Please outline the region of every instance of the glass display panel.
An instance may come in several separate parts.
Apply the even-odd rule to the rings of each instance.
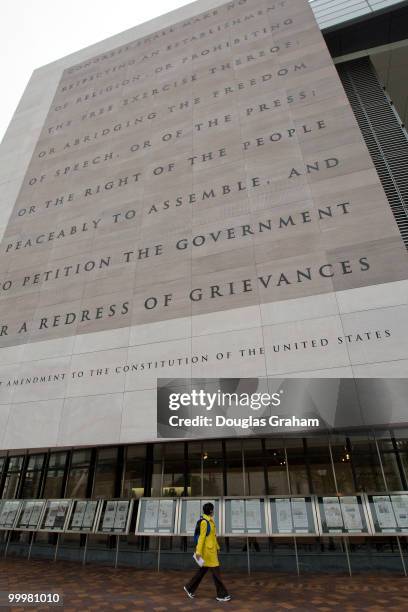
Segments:
[[[266,534],[265,498],[237,498],[235,499],[225,499],[225,533],[233,535],[236,534]]]
[[[64,499],[60,500],[47,500],[45,512],[42,518],[41,525],[41,530],[46,531],[63,531],[71,504],[71,500]]]
[[[195,530],[196,524],[202,513],[203,504],[211,502],[214,506],[214,515],[213,517],[217,533],[220,533],[220,503],[218,499],[205,498],[200,498],[198,499],[182,499],[181,504],[180,533],[183,534],[193,535]]]
[[[364,510],[363,501],[361,496],[351,495],[349,496],[328,496],[318,497],[318,509],[323,533],[332,534],[360,534],[369,532]]]
[[[272,532],[275,534],[313,534],[317,533],[317,528],[314,515],[312,497],[303,497],[287,498],[283,497],[281,498],[271,498],[270,501],[272,525]]]
[[[141,498],[139,505],[139,509],[137,527],[137,533],[154,534],[170,534],[175,532],[175,526],[176,506],[177,500],[172,498],[164,498],[160,499],[154,498]]]
[[[16,526],[16,529],[27,530],[35,530],[38,528],[41,515],[45,505],[45,500],[24,500],[22,503],[22,508],[19,515]]]
[[[21,503],[21,500],[5,500],[1,508],[0,513],[0,530],[6,530],[11,529],[14,525]]]
[[[103,500],[102,511],[99,521],[98,531],[103,533],[122,534],[128,533],[130,515],[133,508],[133,503],[129,500]]]
[[[83,532],[91,532],[94,526],[99,502],[92,500],[75,500],[73,503],[73,509],[69,521],[67,529],[68,531]]]
[[[387,534],[394,533],[408,533],[408,493],[390,493],[392,494],[368,495],[369,506],[373,522],[375,532]]]

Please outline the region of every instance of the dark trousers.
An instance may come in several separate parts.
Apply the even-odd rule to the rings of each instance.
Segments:
[[[216,589],[218,597],[224,597],[228,595],[228,592],[226,588],[221,579],[220,570],[219,566],[215,567],[209,567],[203,566],[195,573],[193,577],[186,585],[187,590],[191,593],[195,593],[203,577],[204,577],[208,570],[211,570],[213,579]]]

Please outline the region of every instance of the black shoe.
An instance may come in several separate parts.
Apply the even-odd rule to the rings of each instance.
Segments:
[[[183,587],[183,588],[186,593],[190,599],[192,599],[196,596],[193,593],[189,592],[186,586]]]
[[[223,597],[216,597],[216,600],[220,602],[224,602],[232,600],[231,599],[231,595],[227,595]]]

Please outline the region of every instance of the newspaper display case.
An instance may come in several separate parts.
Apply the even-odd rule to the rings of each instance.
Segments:
[[[292,535],[301,537],[314,536],[318,536],[319,532],[316,507],[316,502],[314,496],[291,495],[289,496],[268,496],[271,530],[270,532],[273,537],[286,537]]]
[[[47,499],[44,511],[42,515],[40,525],[38,529],[39,532],[45,532],[62,533],[66,530],[66,526],[69,518],[72,507],[72,500],[68,499]]]
[[[266,497],[225,497],[223,501],[223,508],[222,535],[229,537],[241,537],[245,536],[268,537],[270,530],[268,512],[268,505]]]
[[[134,500],[124,499],[115,499],[111,500],[101,500],[100,509],[98,516],[96,529],[94,533],[102,535],[126,535],[129,533],[134,504]]]
[[[158,536],[164,536],[175,535],[178,522],[179,502],[179,498],[140,498],[135,531],[135,535]]]
[[[14,530],[19,531],[37,531],[41,522],[46,504],[46,500],[32,499],[30,500],[22,500],[21,506],[18,515]]]
[[[214,515],[213,517],[217,535],[221,535],[221,512],[222,504],[220,498],[213,497],[191,498],[182,497],[179,502],[178,524],[176,528],[176,534],[184,536],[193,536],[197,522],[202,514],[203,505],[209,502],[214,505]]]
[[[97,520],[98,520],[101,506],[101,500],[92,500],[74,499],[72,502],[72,509],[65,532],[68,533],[93,533],[96,528]]]
[[[4,500],[0,508],[0,531],[8,531],[13,530],[17,519],[20,508],[22,504],[22,500]]]
[[[322,496],[317,496],[317,514],[320,534],[334,536],[352,536],[371,535],[372,532],[364,495],[360,493],[352,495],[344,495]]]
[[[408,491],[397,491],[399,492],[375,493],[366,493],[365,495],[373,532],[376,535],[408,535]]]
[[[214,518],[218,536],[244,538],[247,542],[248,571],[250,571],[250,546],[256,546],[256,538],[293,538],[297,571],[300,571],[298,547],[304,537],[340,538],[350,573],[353,554],[349,549],[349,537],[387,536],[396,538],[405,575],[406,571],[404,556],[401,548],[400,537],[408,536],[408,491],[357,493],[353,495],[294,495],[251,497],[230,496],[226,497],[140,498],[134,534],[141,536],[159,536],[158,559],[157,567],[160,568],[161,536],[174,536],[189,537],[193,536],[198,518],[202,515],[202,507],[207,501],[214,504]],[[37,532],[56,533],[56,540],[54,561],[57,557],[61,534],[68,533],[84,534],[86,538],[83,557],[85,563],[89,536],[93,534],[116,536],[115,568],[118,563],[120,537],[130,534],[135,501],[127,499],[94,500],[74,499],[42,499],[8,500],[0,500],[0,530],[5,533],[5,553],[6,557],[13,531],[30,532],[28,559]]]

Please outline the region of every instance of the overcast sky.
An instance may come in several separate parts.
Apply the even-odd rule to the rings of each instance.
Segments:
[[[0,0],[0,58],[1,80],[0,113],[0,141],[1,141],[21,96],[34,69],[125,30],[184,5],[188,4],[189,0]]]

